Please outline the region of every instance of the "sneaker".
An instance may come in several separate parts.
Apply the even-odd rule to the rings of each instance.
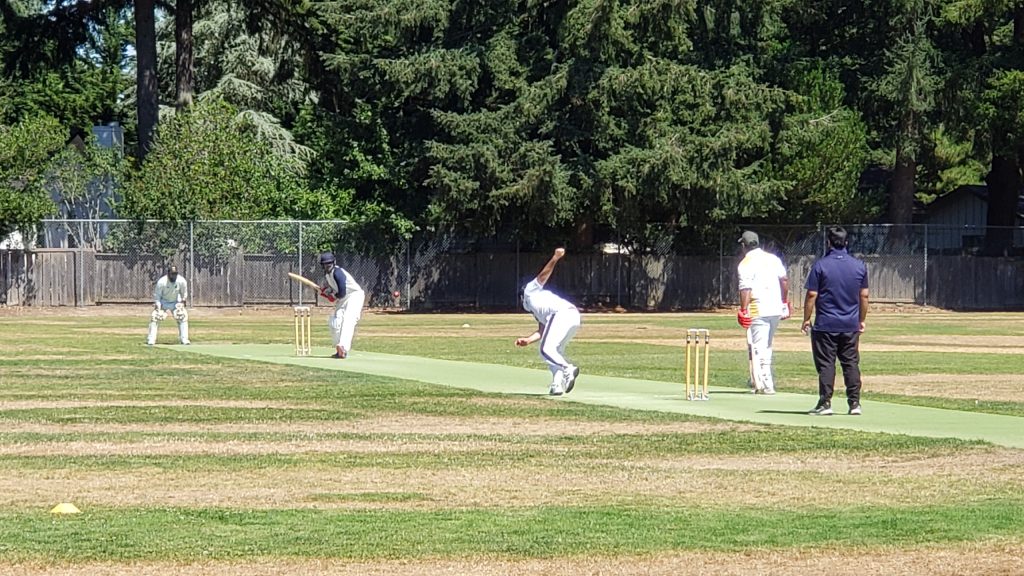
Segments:
[[[857,416],[862,415],[862,412],[861,407],[859,403],[852,405],[849,410],[849,415],[853,415]]]
[[[189,341],[183,341],[182,340],[181,345],[189,345],[192,343]]]
[[[344,348],[340,346],[336,346],[336,353],[331,356],[331,358],[338,359],[344,359],[348,356]]]
[[[573,390],[575,382],[579,375],[580,371],[579,367],[571,365],[563,371],[563,383],[564,393],[567,394]]]
[[[823,416],[828,416],[833,415],[833,411],[831,408],[830,404],[823,404],[819,403],[813,410],[809,412],[810,415]]]
[[[549,389],[549,395],[554,396],[560,396],[565,392],[561,384],[556,385],[552,384]]]
[[[767,395],[774,395],[776,392],[774,388],[765,388],[762,390],[762,394]]]

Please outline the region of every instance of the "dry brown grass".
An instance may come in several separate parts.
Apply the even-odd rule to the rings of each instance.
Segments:
[[[510,560],[495,558],[387,560],[369,562],[311,559],[254,560],[241,562],[215,562],[181,563],[170,562],[120,563],[90,563],[61,566],[22,564],[0,566],[0,576],[114,576],[128,573],[140,576],[207,576],[213,574],[224,576],[459,576],[470,574],[480,576],[511,576],[542,575],[559,576],[740,576],[763,575],[794,576],[857,576],[866,575],[907,576],[1019,576],[1024,573],[1024,544],[1018,540],[933,548],[895,550],[886,548],[762,550],[735,553],[719,552],[694,552],[632,556],[611,556],[593,555],[548,559]]]
[[[597,439],[606,435],[700,434],[761,429],[758,425],[722,422],[633,423],[568,421],[556,419],[453,417],[381,413],[371,419],[322,422],[200,424],[60,424],[12,421],[5,425],[6,432],[61,435],[57,440],[1,444],[0,455],[56,457],[213,455],[217,456],[310,455],[343,463],[348,456],[371,455],[385,459],[411,455],[482,454],[502,457],[488,465],[392,468],[346,464],[312,464],[294,469],[207,470],[202,474],[142,468],[118,474],[118,481],[111,484],[109,471],[68,469],[46,472],[12,469],[0,477],[0,491],[10,505],[45,508],[60,494],[82,506],[218,506],[251,508],[356,507],[437,509],[446,508],[675,502],[683,490],[704,506],[766,505],[783,507],[881,505],[919,505],[963,500],[965,485],[990,495],[1011,494],[1024,490],[1024,450],[978,449],[952,455],[847,458],[840,455],[678,456],[601,458],[600,442],[548,444],[543,439],[555,430],[561,436]],[[0,407],[82,407],[90,402],[4,402]],[[411,493],[418,497],[369,503],[345,495]],[[294,407],[284,404],[228,401],[203,404],[236,407]],[[64,436],[78,433],[109,434],[111,439],[67,441]],[[96,405],[166,406],[182,402],[104,402]],[[819,486],[831,483],[837,474],[843,476],[843,491],[822,491]],[[258,435],[229,440],[207,438],[203,434]]]

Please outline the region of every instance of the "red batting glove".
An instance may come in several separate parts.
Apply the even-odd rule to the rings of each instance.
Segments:
[[[737,313],[737,320],[740,326],[747,330],[751,326],[752,322],[752,318],[748,310],[742,309]]]
[[[327,291],[329,289],[326,287],[322,287],[320,291],[321,296],[322,296],[330,302],[332,303],[335,302],[336,298]]]

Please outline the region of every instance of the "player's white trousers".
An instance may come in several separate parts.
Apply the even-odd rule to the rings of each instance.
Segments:
[[[179,338],[180,343],[185,344],[189,343],[188,319],[178,322]],[[155,345],[158,333],[158,322],[151,319],[147,340],[148,345]],[[166,311],[169,316],[172,316],[177,302],[161,301],[161,306],[162,310]]]
[[[772,359],[773,355],[772,342],[780,320],[781,316],[767,316],[753,319],[749,329],[752,350],[753,372],[755,389],[759,390],[774,391],[775,387],[772,370]]]
[[[574,307],[559,311],[550,317],[545,325],[540,342],[540,354],[548,365],[553,377],[557,377],[559,372],[571,364],[565,357],[565,348],[574,336],[582,323],[579,310]]]
[[[355,291],[347,294],[341,299],[335,303],[336,308],[333,314],[328,317],[328,325],[332,336],[334,347],[341,346],[346,353],[351,352],[355,329],[360,319],[365,300],[365,293],[361,291]]]

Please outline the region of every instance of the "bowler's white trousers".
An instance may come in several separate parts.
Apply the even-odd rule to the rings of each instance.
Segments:
[[[565,348],[574,336],[581,325],[581,317],[577,308],[573,307],[560,310],[548,318],[542,333],[540,343],[540,354],[548,365],[553,377],[557,377],[559,372],[572,364],[565,357]]]

